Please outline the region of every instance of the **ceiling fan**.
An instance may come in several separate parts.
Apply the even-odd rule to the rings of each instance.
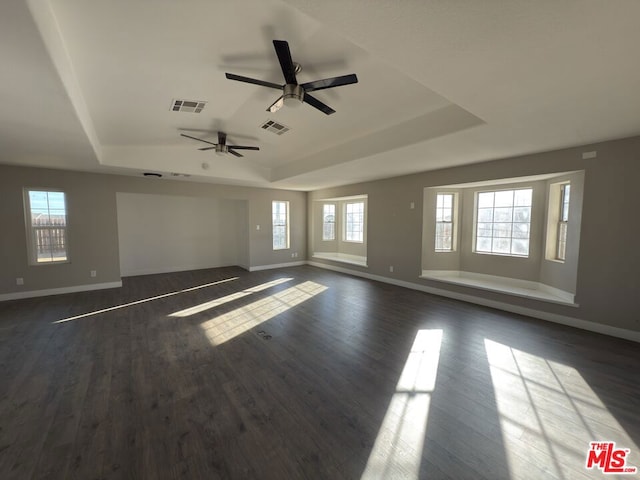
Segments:
[[[228,73],[226,73],[226,78],[233,80],[254,84],[276,89],[282,90],[282,95],[266,110],[273,113],[277,111],[284,105],[297,105],[302,102],[306,103],[328,115],[335,113],[333,109],[309,94],[309,92],[357,83],[357,76],[353,74],[313,81],[301,84],[297,82],[296,75],[301,69],[300,64],[293,62],[289,47],[288,42],[280,40],[272,40],[283,74],[286,83],[282,85]]]
[[[216,153],[222,155],[226,153],[230,153],[238,157],[242,157],[244,156],[234,150],[259,150],[259,147],[252,146],[230,145],[226,143],[227,134],[223,132],[218,132],[218,144],[212,142],[191,136],[181,133],[181,136],[192,139],[212,145],[211,147],[206,147],[197,149],[202,151],[211,150],[215,149]]]

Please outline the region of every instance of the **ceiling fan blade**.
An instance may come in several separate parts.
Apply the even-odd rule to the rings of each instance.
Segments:
[[[305,93],[302,101],[312,106],[328,115],[335,113],[336,112],[332,108],[318,100],[314,97]]]
[[[237,75],[229,73],[225,73],[227,79],[229,79],[247,83],[254,84],[271,88],[282,90],[283,86],[273,83],[247,77]]]
[[[229,149],[240,150],[259,150],[259,147],[251,146],[230,145],[229,145],[228,146]]]
[[[210,144],[216,146],[217,144],[195,137],[184,134],[180,134],[181,136],[199,141]]]
[[[273,42],[285,80],[287,84],[297,84],[295,73],[295,67],[291,55],[288,42],[280,40],[273,40]]]
[[[305,92],[309,92],[351,84],[358,83],[357,75],[353,74],[330,78],[309,82],[301,85],[305,91]]]
[[[283,96],[280,96],[266,111],[273,113],[277,112],[284,105],[284,101]]]
[[[232,154],[237,157],[242,157],[244,156],[239,153],[231,149],[228,149],[228,152]]]
[[[215,147],[209,147],[199,148],[198,150],[202,151],[206,151],[215,149],[217,147],[213,146]]]
[[[226,133],[218,131],[218,143],[223,146],[226,144],[226,137],[227,137]]]

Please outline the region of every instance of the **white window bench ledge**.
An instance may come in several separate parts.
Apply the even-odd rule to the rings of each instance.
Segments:
[[[462,271],[424,270],[420,278],[469,287],[521,297],[534,299],[564,305],[576,307],[579,305],[574,302],[574,294],[541,283],[510,278]]]
[[[334,252],[314,252],[312,256],[314,258],[327,260],[365,267],[367,267],[367,257]]]

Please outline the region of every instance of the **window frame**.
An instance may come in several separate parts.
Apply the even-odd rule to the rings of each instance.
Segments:
[[[444,192],[436,192],[435,223],[435,230],[434,241],[435,239],[434,250],[437,253],[448,253],[456,251],[457,216],[456,214],[457,202],[456,193],[442,191]],[[443,210],[443,214],[442,216],[444,219],[444,211],[446,207],[438,207],[438,196],[451,196],[451,221],[438,220],[438,210]],[[451,224],[451,243],[450,248],[438,248],[438,237],[446,238],[446,235],[439,235],[438,228],[439,224]],[[444,198],[443,203],[444,205]]]
[[[568,230],[569,212],[570,206],[571,186],[570,182],[559,184],[560,190],[560,196],[558,204],[558,217],[556,239],[555,259],[562,262],[566,261],[566,253]]]
[[[529,258],[531,254],[531,227],[533,215],[534,193],[534,188],[531,186],[524,186],[499,189],[493,188],[485,190],[480,190],[475,192],[474,224],[473,225],[473,252],[482,255],[490,255],[515,258]],[[523,254],[513,253],[513,240],[524,240],[525,237],[513,237],[513,228],[514,224],[527,224],[527,235],[526,239],[528,244],[527,253]],[[510,206],[506,207],[496,207],[495,202],[495,194],[503,192],[512,192],[513,198]],[[493,251],[495,238],[508,238],[510,243],[510,253]],[[495,222],[495,212],[496,208],[511,208],[511,221]],[[515,205],[515,198],[516,192],[526,190],[531,191],[531,199],[528,205]],[[524,207],[529,207],[529,218],[528,222],[518,222],[514,221],[514,209]],[[501,224],[510,224],[510,235],[507,237],[496,237],[494,233],[494,226],[496,223]],[[492,207],[480,207],[480,195],[484,193],[492,193],[494,194]],[[492,208],[492,218],[491,222],[480,222],[479,215],[481,209]],[[482,250],[478,249],[478,238],[491,238],[491,251]],[[491,236],[482,235],[478,235],[479,226],[481,224],[491,223]]]
[[[274,251],[279,250],[285,250],[290,249],[290,206],[289,201],[277,200],[272,200],[272,246]],[[285,207],[284,224],[276,223],[276,216],[277,214],[275,208],[276,204],[283,204]],[[276,245],[276,228],[284,227],[284,232],[285,246]]]
[[[356,243],[363,244],[365,241],[365,212],[366,208],[364,200],[355,200],[351,201],[346,201],[344,204],[344,216],[342,241],[349,243]],[[360,233],[361,239],[357,240],[348,239],[349,227],[350,223],[352,224],[355,222],[348,222],[349,214],[348,210],[350,205],[358,205],[362,205],[361,217],[361,221],[356,223],[357,224],[361,225]]]
[[[322,203],[322,241],[336,241],[336,217],[337,205],[334,203]],[[327,222],[326,219],[327,213],[325,213],[325,207],[333,207],[333,222]],[[326,225],[333,225],[331,238],[325,237],[326,229]]]
[[[67,192],[59,188],[43,187],[23,187],[23,204],[25,224],[26,241],[28,261],[28,265],[33,266],[40,266],[66,264],[71,262],[69,242],[69,218],[68,197]],[[62,193],[64,200],[64,225],[50,225],[34,226],[32,219],[32,208],[30,192]],[[50,251],[51,261],[39,261],[37,242],[36,238],[37,234],[37,230],[47,230],[50,232],[55,229],[63,231],[63,243],[65,258],[56,261],[53,256],[53,250]],[[47,214],[51,216],[51,208],[48,202],[47,207]]]

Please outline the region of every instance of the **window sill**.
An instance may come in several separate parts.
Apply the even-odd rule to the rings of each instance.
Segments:
[[[328,260],[354,265],[365,267],[367,267],[367,257],[360,256],[334,252],[313,252],[312,258]]]
[[[423,270],[422,274],[419,278],[430,280],[473,288],[515,296],[534,299],[552,303],[576,307],[579,305],[574,302],[574,294],[551,287],[545,284],[540,283],[490,275],[461,271],[449,271]]]

